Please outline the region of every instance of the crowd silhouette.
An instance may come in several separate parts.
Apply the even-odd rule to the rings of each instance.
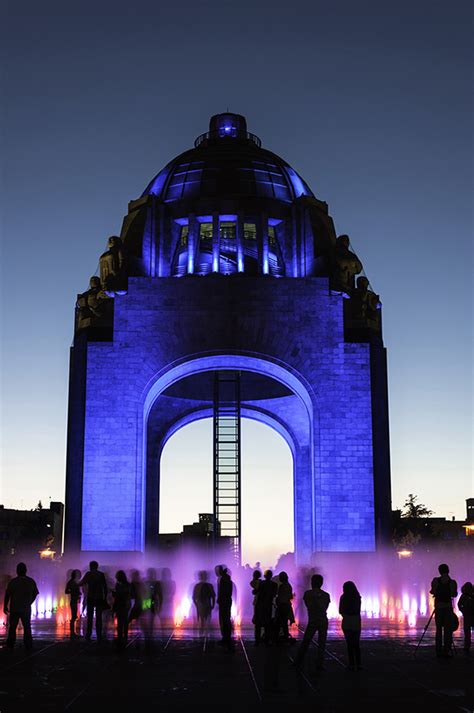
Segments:
[[[78,569],[71,570],[63,591],[69,596],[69,630],[71,639],[79,638],[80,633],[77,627],[81,606],[86,615],[85,639],[91,641],[94,623],[97,643],[103,640],[103,616],[109,609],[115,623],[115,644],[121,652],[127,647],[130,623],[135,622],[143,636],[146,651],[151,653],[156,628],[173,629],[175,625],[176,584],[168,567],[162,569],[159,576],[154,568],[147,569],[145,579],[136,568],[129,575],[121,569],[115,573],[115,581],[110,587],[97,561],[92,560],[83,576]],[[294,659],[294,665],[299,671],[303,666],[308,649],[313,639],[317,642],[316,669],[323,670],[328,632],[328,610],[331,595],[323,589],[324,577],[317,573],[311,576],[310,587],[297,599],[287,572],[281,571],[277,576],[269,569],[263,573],[257,568],[249,581],[253,611],[254,645],[273,648],[296,643],[288,628],[295,622],[295,609],[299,617],[304,606],[307,622]],[[199,571],[190,597],[199,636],[209,637],[212,614],[217,607],[221,637],[219,644],[227,650],[234,651],[232,606],[236,599],[236,588],[229,569],[224,565],[217,565],[214,570],[215,585],[206,569]],[[19,562],[16,569],[17,576],[10,580],[5,591],[4,610],[8,617],[7,649],[13,649],[20,620],[23,627],[24,646],[28,650],[32,649],[31,607],[39,593],[35,581],[27,575],[26,563]],[[433,578],[430,591],[434,604],[432,616],[435,620],[435,652],[438,657],[446,658],[452,656],[453,634],[459,623],[453,607],[459,592],[456,581],[450,577],[448,564],[439,564],[439,576]],[[361,596],[354,581],[345,581],[339,600],[338,610],[341,617],[341,627],[347,647],[347,668],[351,671],[361,670]],[[464,654],[470,655],[472,628],[474,624],[474,588],[470,581],[462,586],[457,606],[462,615]]]

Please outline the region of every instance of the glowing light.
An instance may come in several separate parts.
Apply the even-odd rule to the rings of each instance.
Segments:
[[[185,595],[182,599],[180,603],[175,610],[174,614],[174,618],[175,626],[179,628],[183,626],[185,620],[189,618],[192,602],[189,596]]]
[[[413,554],[413,551],[405,549],[402,549],[397,552],[399,559],[404,559],[411,558]]]
[[[40,558],[43,559],[53,559],[56,553],[55,551],[54,551],[49,548],[45,548],[45,549],[39,551]]]
[[[404,593],[402,596],[402,607],[404,612],[408,612],[410,608],[410,606],[409,597],[407,593]]]
[[[466,536],[474,535],[474,524],[467,524],[469,525],[464,525],[463,528],[464,528],[466,532]]]
[[[426,615],[428,607],[427,604],[427,598],[425,592],[422,592],[420,596],[420,606],[419,610],[421,615]]]

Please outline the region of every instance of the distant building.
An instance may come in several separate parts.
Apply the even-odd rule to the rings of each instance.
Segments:
[[[397,545],[410,541],[413,546],[417,545],[418,549],[426,547],[430,548],[436,543],[446,545],[451,544],[470,546],[474,546],[474,536],[467,541],[466,536],[474,535],[474,498],[466,499],[466,520],[456,520],[453,516],[451,520],[441,517],[435,517],[417,518],[403,517],[400,510],[392,511],[393,533],[393,541]]]
[[[466,518],[467,524],[474,524],[474,498],[470,498],[466,500]]]
[[[219,521],[215,521],[213,514],[207,513],[200,513],[198,522],[188,525],[184,525],[181,533],[168,533],[159,535],[159,548],[160,552],[175,552],[180,549],[192,545],[202,550],[209,551],[216,545],[220,547],[230,548],[232,538],[221,535],[221,526]],[[216,529],[215,535],[214,528]]]
[[[53,552],[58,556],[62,554],[63,523],[64,507],[63,503],[51,502],[49,509],[39,506],[32,510],[24,510],[8,509],[0,504],[0,557],[3,562],[11,557],[16,559],[20,556],[40,558],[40,554],[51,557]]]

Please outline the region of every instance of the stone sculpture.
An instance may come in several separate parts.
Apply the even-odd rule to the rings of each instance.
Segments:
[[[107,316],[108,304],[109,297],[102,288],[100,277],[92,276],[89,283],[89,290],[78,295],[76,306],[77,306],[77,329],[80,329],[91,326],[97,320]]]
[[[100,256],[100,279],[102,287],[109,297],[113,297],[115,293],[120,294],[125,294],[127,285],[125,266],[126,259],[125,250],[121,239],[115,235],[108,238],[108,250]]]
[[[349,237],[346,235],[341,235],[336,239],[335,258],[335,268],[333,278],[333,289],[343,292],[351,293],[355,286],[355,275],[361,272],[362,268],[362,264],[356,254],[349,250]]]

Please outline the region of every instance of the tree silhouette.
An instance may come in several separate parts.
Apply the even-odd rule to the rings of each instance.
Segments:
[[[430,517],[434,512],[428,508],[423,504],[417,502],[418,496],[413,494],[409,494],[404,504],[402,513],[402,517],[406,518],[417,519],[422,519]]]

